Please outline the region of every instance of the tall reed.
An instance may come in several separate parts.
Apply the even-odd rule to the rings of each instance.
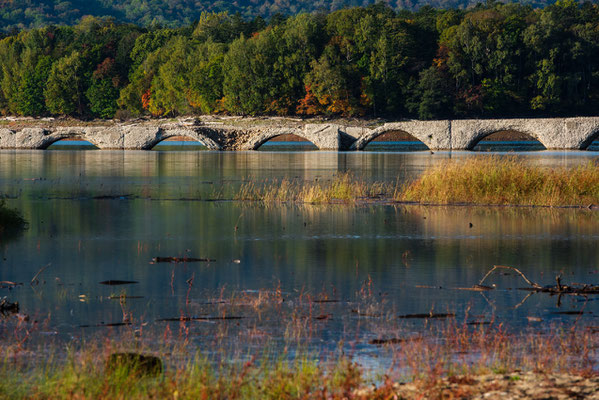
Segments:
[[[284,179],[280,181],[272,181],[259,184],[250,182],[243,185],[235,197],[236,200],[248,200],[261,201],[267,203],[285,203],[289,202],[319,204],[325,204],[339,202],[350,203],[365,199],[372,199],[382,197],[390,197],[394,189],[382,183],[368,183],[355,177],[349,173],[342,173],[330,180],[307,182],[296,180]]]
[[[401,201],[415,201],[423,203],[452,204],[459,203],[509,205],[565,206],[583,206],[599,204],[599,165],[595,162],[572,168],[557,167],[548,168],[531,165],[515,157],[483,156],[459,161],[449,160],[424,172],[420,178],[405,187],[395,195],[395,199]]]
[[[592,162],[573,168],[535,166],[515,157],[483,156],[459,160],[447,160],[427,170],[417,179],[400,187],[397,183],[367,182],[348,173],[342,173],[330,180],[309,182],[297,180],[265,181],[259,184],[252,182],[244,184],[235,196],[235,200],[250,200],[268,203],[306,203],[315,204],[348,203],[380,201],[416,202],[430,204],[526,205],[531,206],[586,206],[599,204],[599,163]]]

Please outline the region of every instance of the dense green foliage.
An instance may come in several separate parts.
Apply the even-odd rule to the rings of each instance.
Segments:
[[[243,0],[233,1],[183,0],[72,0],[68,1],[56,0],[0,0],[0,31],[9,31],[15,29],[40,27],[50,24],[62,24],[73,25],[77,23],[85,16],[112,17],[121,22],[136,23],[145,26],[156,24],[172,27],[188,25],[199,19],[203,12],[228,12],[234,14],[238,13],[245,18],[253,18],[257,16],[268,18],[285,14],[295,14],[307,12],[331,12],[343,8],[370,5],[382,0]],[[405,9],[414,11],[424,6],[451,8],[464,8],[476,5],[481,0],[385,0],[383,1],[395,10]],[[556,0],[524,0],[525,3],[538,7],[551,4]]]
[[[321,115],[411,117],[424,119],[443,118],[596,114],[599,104],[599,6],[564,0],[539,10],[525,5],[489,2],[466,11],[423,8],[416,12],[396,11],[382,4],[323,13],[301,14],[289,18],[273,17],[267,25],[262,18],[246,19],[227,13],[203,13],[197,22],[182,28],[142,27],[116,23],[113,19],[88,17],[73,27],[51,26],[21,32],[0,40],[0,111],[4,114],[33,116],[56,115],[109,118],[145,114],[157,116],[216,113],[251,115]]]

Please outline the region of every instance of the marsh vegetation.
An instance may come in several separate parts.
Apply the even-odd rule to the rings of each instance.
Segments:
[[[369,182],[347,173],[342,173],[329,180],[304,181],[284,179],[280,181],[249,182],[243,185],[235,197],[236,200],[251,200],[269,203],[286,203],[290,202],[319,204],[370,202],[415,202],[423,204],[451,205],[456,204],[540,206],[571,206],[590,207],[599,204],[599,167],[596,162],[591,161],[586,164],[572,168],[533,166],[515,157],[481,156],[460,160],[446,160],[427,170],[418,178],[409,183]]]

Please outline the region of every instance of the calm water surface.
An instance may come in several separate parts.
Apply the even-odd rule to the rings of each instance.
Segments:
[[[562,299],[536,294],[519,305],[528,293],[512,289],[526,285],[511,274],[497,274],[487,283],[495,283],[499,289],[485,293],[457,290],[477,283],[494,264],[515,266],[540,284],[552,284],[556,275],[561,273],[563,282],[599,283],[599,211],[562,209],[391,206],[387,205],[337,206],[282,205],[272,206],[231,201],[208,201],[218,192],[230,198],[242,182],[288,178],[326,180],[343,171],[371,181],[405,182],[444,159],[473,156],[467,152],[349,152],[199,152],[89,151],[0,151],[0,190],[9,205],[22,211],[31,226],[21,237],[0,244],[0,280],[26,283],[14,290],[0,289],[0,294],[20,303],[22,313],[44,322],[41,334],[66,339],[126,328],[97,326],[125,322],[162,329],[170,323],[157,320],[182,316],[241,316],[243,320],[213,320],[190,322],[192,339],[201,344],[223,331],[234,341],[258,345],[265,335],[276,342],[288,340],[293,318],[299,313],[315,323],[310,332],[311,345],[335,348],[339,340],[349,335],[368,354],[367,339],[386,334],[383,327],[355,312],[365,307],[364,292],[388,316],[435,312],[453,312],[460,318],[500,321],[515,329],[529,326],[531,315],[550,323],[571,323],[578,317],[558,312],[584,310],[583,323],[599,325],[599,297]],[[545,166],[573,166],[599,158],[599,152],[542,152],[521,153],[528,162]],[[272,295],[273,303],[261,314],[242,305],[223,309],[232,296],[255,301],[257,294]],[[156,256],[205,257],[216,261],[190,264],[150,263]],[[105,280],[131,280],[139,283],[119,286],[100,285]],[[41,275],[41,284],[32,288],[28,282],[45,265],[50,265]],[[417,332],[420,320],[403,321]],[[109,297],[121,295],[132,296],[123,303]]]

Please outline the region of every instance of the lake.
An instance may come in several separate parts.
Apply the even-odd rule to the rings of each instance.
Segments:
[[[355,152],[293,151],[224,152],[202,151],[119,151],[51,150],[45,151],[0,151],[0,193],[7,198],[7,204],[22,211],[30,227],[21,237],[0,243],[0,280],[24,284],[12,289],[0,289],[0,296],[19,303],[21,312],[39,323],[33,334],[40,340],[68,340],[97,335],[118,335],[120,330],[132,328],[181,333],[180,317],[197,319],[186,323],[186,335],[207,352],[216,340],[241,352],[268,342],[276,349],[302,337],[302,346],[309,350],[335,349],[341,340],[365,359],[376,360],[378,347],[367,343],[374,338],[395,336],[398,331],[417,333],[428,320],[396,317],[416,314],[455,313],[457,319],[475,323],[499,322],[514,330],[562,324],[599,324],[598,296],[557,298],[515,289],[528,285],[511,271],[495,274],[484,283],[497,285],[495,290],[481,293],[462,289],[477,284],[493,265],[514,266],[542,285],[555,283],[555,276],[561,273],[563,282],[599,283],[599,210],[510,207],[427,207],[411,205],[273,205],[212,199],[231,199],[239,186],[247,181],[268,182],[281,179],[326,180],[344,171],[369,181],[405,182],[447,158],[472,157],[475,152]],[[545,166],[573,166],[599,159],[597,151],[515,152],[530,163]],[[208,258],[214,261],[172,264],[152,262],[155,257]],[[100,284],[112,280],[137,282],[119,285]],[[28,283],[44,265],[36,286]],[[0,328],[9,331],[5,321]]]

